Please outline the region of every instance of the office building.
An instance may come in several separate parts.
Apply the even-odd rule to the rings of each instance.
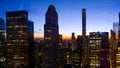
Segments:
[[[5,41],[5,23],[3,19],[1,17],[0,20],[0,43],[4,43]]]
[[[109,38],[108,40],[109,33],[107,32],[102,32],[101,35],[102,41],[101,39],[100,52],[100,67],[103,68],[110,68],[110,64],[109,55]]]
[[[34,68],[35,64],[35,51],[34,38],[34,22],[32,21],[28,21],[28,37],[29,49],[29,67],[30,67]]]
[[[108,36],[108,32],[90,32],[89,45],[89,52],[90,64],[90,68],[110,68],[109,55],[109,47]]]
[[[117,41],[115,36],[115,32],[112,30],[110,30],[111,36],[110,40],[109,44],[110,42],[109,49],[110,57],[109,55],[110,60],[110,64],[112,68],[116,68],[116,57],[117,45]]]
[[[88,67],[89,67],[89,46],[88,45],[89,41],[89,37],[87,36],[86,35],[86,9],[84,9],[86,8],[82,9],[82,39],[83,37],[82,42],[82,53],[83,51],[82,58],[81,67],[85,68]]]
[[[119,22],[114,22],[113,25],[113,30],[115,33],[115,38],[118,39],[118,35],[119,29]]]
[[[119,23],[118,34],[118,38],[120,41],[120,12],[119,14]]]
[[[58,64],[57,60],[58,56],[57,51],[58,53],[57,49],[58,51],[59,38],[59,34],[58,19],[58,15],[54,6],[52,5],[51,4],[48,8],[48,10],[47,10],[45,18],[47,18],[45,20],[44,31],[44,35],[45,49],[45,65],[44,63],[45,68],[57,68]]]
[[[72,49],[73,51],[76,50],[76,44],[75,33],[72,33],[71,39]]]
[[[7,60],[7,65],[8,63],[7,67],[12,68],[28,68],[29,66],[29,59],[32,59],[30,58],[29,57],[29,46],[30,42],[29,44],[30,41],[28,37],[29,37],[29,33],[27,32],[31,32],[30,33],[32,32],[28,30],[31,30],[32,26],[31,28],[27,25],[29,25],[28,22],[28,12],[23,10],[19,11],[16,11],[6,12],[6,28],[7,44],[7,48],[6,46],[7,52],[7,56],[6,54],[7,58],[6,56]]]
[[[5,41],[5,23],[3,19],[1,17],[0,19],[0,67],[1,67],[5,68],[6,66],[6,60],[5,55],[6,57],[5,44],[6,44]]]
[[[85,36],[86,34],[86,9],[82,9],[82,35]]]
[[[120,12],[119,15],[119,27],[118,31],[119,29],[118,36],[118,43],[117,48],[116,61],[116,68],[120,68]]]
[[[100,51],[101,39],[102,39],[101,36],[100,32],[90,32],[89,36],[90,35],[89,45],[89,49],[90,55],[89,53],[90,57],[89,55],[90,61],[90,68],[100,68],[100,55],[99,57]]]

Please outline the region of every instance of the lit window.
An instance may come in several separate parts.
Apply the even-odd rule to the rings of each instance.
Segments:
[[[47,30],[47,32],[51,32],[51,30]]]
[[[67,58],[69,58],[69,55],[67,55]]]

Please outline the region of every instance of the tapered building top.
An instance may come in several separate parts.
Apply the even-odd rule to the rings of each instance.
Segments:
[[[49,24],[50,26],[50,24],[54,25],[58,25],[58,15],[54,6],[52,5],[51,4],[48,8],[47,12],[46,13],[46,25]]]
[[[82,9],[82,35],[85,36],[86,34],[86,9]]]

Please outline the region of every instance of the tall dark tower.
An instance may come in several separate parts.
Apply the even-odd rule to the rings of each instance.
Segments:
[[[46,49],[45,52],[45,66],[43,67],[48,68],[57,68],[58,64],[57,66],[57,50],[59,38],[59,34],[58,21],[58,15],[54,6],[52,5],[51,4],[48,8],[47,12],[46,13],[46,20],[45,18],[46,22],[44,26],[44,34],[45,48]]]
[[[90,37],[86,36],[86,9],[84,9],[86,8],[82,9],[82,53],[83,51],[82,58],[82,63],[81,61],[82,65],[81,63],[82,67],[83,68],[89,68],[89,44],[88,46],[89,42],[89,38]]]
[[[118,38],[120,41],[120,12],[119,14],[119,26],[118,31],[119,29]]]
[[[86,36],[86,9],[82,9],[82,35],[85,36]]]

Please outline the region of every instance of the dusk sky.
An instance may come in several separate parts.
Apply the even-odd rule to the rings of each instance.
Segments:
[[[72,31],[73,32],[77,35],[81,35],[82,33],[82,14],[82,8],[86,8],[87,14],[87,35],[90,33],[88,32],[103,31],[101,32],[105,31],[109,32],[112,28],[113,22],[118,22],[118,14],[120,11],[120,0],[0,0],[0,18],[4,18],[2,19],[6,20],[5,12],[11,11],[22,10],[27,10],[29,13],[29,20],[30,20],[34,21],[34,25],[35,37],[42,36],[43,36],[44,32],[45,16],[45,14],[47,10],[49,5],[53,4],[55,7],[58,14],[59,26],[59,33],[64,35],[65,36],[71,36]]]

